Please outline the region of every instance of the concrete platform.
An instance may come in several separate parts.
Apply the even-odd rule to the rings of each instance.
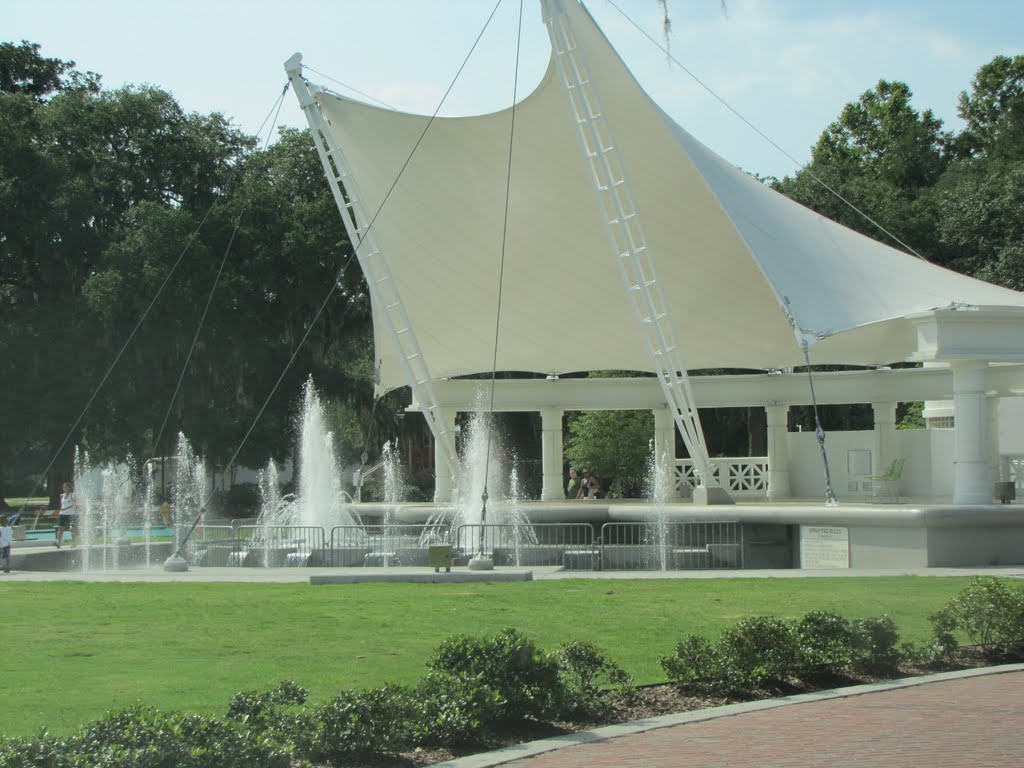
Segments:
[[[483,571],[476,571],[465,569],[454,569],[450,572],[442,571],[436,572],[431,569],[407,568],[391,568],[379,572],[364,568],[353,568],[339,572],[311,575],[308,582],[312,585],[375,583],[470,583],[493,582],[518,582],[533,581],[533,570],[510,569]]]
[[[954,505],[949,498],[913,498],[890,503],[854,495],[832,508],[821,499],[799,499],[769,502],[748,500],[729,505],[702,505],[687,501],[655,505],[643,500],[551,501],[527,501],[520,503],[521,511],[533,523],[587,523],[596,529],[606,523],[650,522],[661,518],[671,523],[737,523],[742,527],[745,546],[743,562],[748,569],[801,568],[799,532],[802,526],[823,526],[844,528],[848,536],[849,568],[875,568],[978,567],[1019,563],[1024,557],[1024,503],[967,505]],[[421,523],[443,512],[445,507],[412,502],[393,507],[397,519],[406,523]],[[357,509],[373,510],[373,505],[360,505]]]

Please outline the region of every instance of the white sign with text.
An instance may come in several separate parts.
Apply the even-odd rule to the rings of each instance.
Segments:
[[[800,526],[800,553],[801,569],[845,569],[850,567],[849,558],[849,529],[845,527],[823,526]]]

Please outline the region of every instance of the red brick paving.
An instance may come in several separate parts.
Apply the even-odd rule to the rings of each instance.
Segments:
[[[1024,671],[936,682],[844,698],[803,703],[669,727],[595,743],[569,747],[504,764],[516,768],[686,768],[690,766],[748,768],[1024,768]]]

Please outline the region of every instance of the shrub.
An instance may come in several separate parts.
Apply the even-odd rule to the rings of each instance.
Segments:
[[[40,766],[102,766],[106,768],[246,768],[256,765],[272,768],[288,768],[291,762],[290,750],[272,740],[259,737],[221,720],[177,712],[163,713],[151,707],[139,706],[111,714],[83,728],[77,735],[67,740],[60,749],[62,760],[51,763],[25,763]]]
[[[660,658],[660,663],[670,681],[686,691],[701,693],[716,693],[727,694],[733,692],[733,686],[724,660],[718,646],[700,636],[688,635],[677,644],[673,654]]]
[[[429,665],[432,669],[445,671],[468,680],[481,679],[498,694],[501,700],[500,717],[505,719],[540,718],[558,711],[564,701],[565,691],[557,662],[552,654],[545,653],[516,629],[509,628],[492,635],[479,638],[462,635],[452,637],[443,642]]]
[[[315,763],[340,763],[350,759],[353,755],[368,755],[384,753],[402,748],[411,742],[410,725],[415,713],[409,689],[394,683],[381,688],[355,692],[347,691],[297,717],[295,733],[296,750],[299,755]]]
[[[431,670],[416,686],[413,697],[414,714],[411,726],[411,741],[417,745],[430,746],[442,745],[449,746],[469,745],[483,743],[490,734],[490,727],[498,718],[503,702],[500,696],[494,689],[479,678],[465,678],[440,670]]]
[[[893,620],[887,616],[855,620],[851,625],[853,636],[853,652],[851,662],[852,668],[858,672],[874,674],[890,674],[896,670],[901,659],[899,644],[899,633]]]
[[[955,635],[958,625],[957,617],[948,605],[928,618],[932,625],[934,640],[933,644],[934,654],[938,659],[948,663],[952,661],[959,647],[959,643]]]
[[[0,738],[0,766],[7,768],[71,768],[72,764],[67,744],[63,741],[44,732],[38,736],[30,739],[12,738]]]
[[[938,612],[930,617],[937,642],[944,647],[955,650],[956,642],[954,632],[958,630],[964,632],[972,645],[978,646],[987,657],[1001,659],[1021,658],[1024,654],[1024,590],[1010,589],[1004,582],[992,577],[979,577]]]
[[[797,674],[802,678],[811,679],[820,678],[841,673],[851,662],[853,654],[853,631],[850,623],[845,617],[826,611],[816,611],[805,614],[796,627],[796,638],[799,648],[799,653]]]
[[[286,707],[304,704],[308,697],[308,691],[291,681],[282,681],[275,690],[264,692],[249,691],[236,693],[229,702],[227,715],[228,719],[257,731],[280,729]]]
[[[749,691],[754,689],[781,685],[796,672],[798,645],[794,628],[791,623],[778,617],[765,616],[744,619],[724,632],[718,644],[731,687]]]
[[[597,715],[606,707],[600,696],[601,683],[615,686],[629,693],[633,688],[633,678],[614,662],[606,658],[593,643],[583,641],[573,641],[562,645],[554,652],[561,674],[566,695],[565,714]]]

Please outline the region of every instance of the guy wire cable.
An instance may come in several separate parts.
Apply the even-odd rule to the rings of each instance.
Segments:
[[[235,219],[232,231],[202,313],[191,344],[183,364],[174,390],[169,399],[169,403],[162,422],[154,440],[154,453],[159,448],[160,442],[189,366],[194,351],[204,325],[206,318],[225,266],[228,257],[231,252],[242,218],[246,212],[246,207],[243,203]],[[283,99],[288,87],[287,84],[278,99],[273,121],[262,150],[266,151],[273,136],[273,131],[283,105]]]
[[[394,180],[364,231],[364,236],[359,243],[352,243],[352,253],[338,272],[339,278],[334,281],[326,296],[313,317],[263,404],[228,462],[228,466],[232,465],[244,446],[256,425],[263,414],[319,318],[337,289],[340,281],[340,277],[356,257],[362,244],[366,239],[365,234],[371,230],[438,114],[490,24],[502,0],[497,1],[483,27],[464,58],[455,75],[404,162]],[[180,555],[205,512],[206,505],[202,506],[172,557]]]
[[[19,515],[24,513],[29,498],[33,497],[43,481],[72,436],[130,344],[146,319],[201,230],[207,221],[218,200],[215,199],[207,209],[199,224],[189,237],[185,245],[132,330],[117,353],[53,456],[41,474],[35,485],[19,511]],[[257,132],[256,136],[261,132],[271,115],[279,111],[287,86],[285,88],[274,103]]]
[[[489,416],[490,423],[487,428],[481,522],[480,553],[484,553],[484,546],[488,491],[488,482],[492,437],[494,429],[494,406],[496,383],[496,372],[499,340],[502,297],[508,226],[510,190],[514,144],[518,77],[521,49],[522,19],[522,0],[520,0],[519,11],[510,121],[507,168],[503,216],[503,221],[495,327],[491,377]]]
[[[765,141],[793,163],[794,167],[804,170],[813,180],[873,226],[886,235],[912,255],[922,260],[927,260],[920,253],[891,232],[822,179],[796,159],[737,110],[707,84],[672,55],[668,49],[656,40],[621,9],[614,0],[606,0],[609,4],[646,38],[715,99],[744,123]]]

